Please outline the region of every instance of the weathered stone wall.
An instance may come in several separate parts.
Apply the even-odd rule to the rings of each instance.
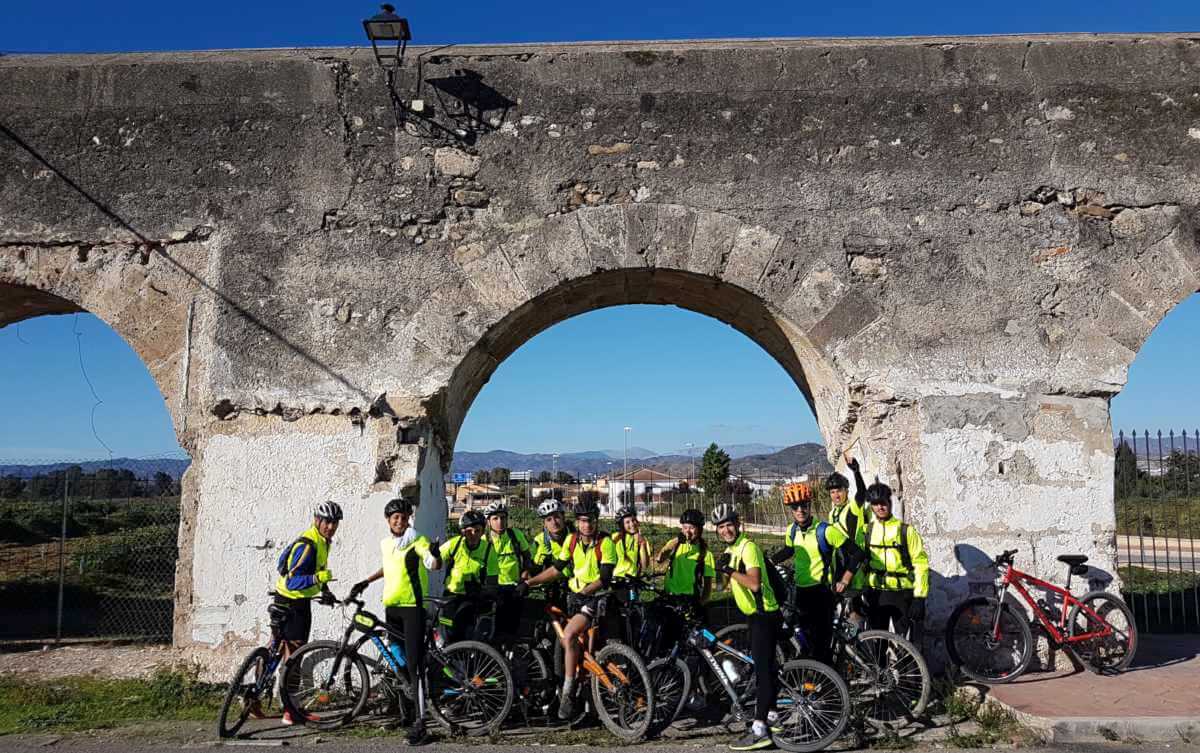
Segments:
[[[185,482],[176,642],[232,649],[261,637],[261,607],[276,549],[295,535],[314,500],[337,497],[351,512],[336,546],[335,573],[347,582],[372,569],[383,501],[399,484],[416,478],[436,500],[461,420],[495,366],[535,333],[574,314],[622,303],[672,303],[714,316],[746,333],[779,360],[811,402],[831,454],[850,446],[900,492],[904,514],[921,528],[934,554],[939,599],[956,598],[968,585],[961,558],[1016,545],[1032,572],[1058,575],[1057,553],[1087,551],[1100,571],[1113,571],[1112,444],[1107,404],[1148,332],[1172,306],[1198,288],[1194,224],[1200,189],[1200,46],[1189,37],[1082,37],[583,45],[413,49],[392,96],[366,50],[335,50],[0,58],[0,325],[33,315],[87,309],[109,321],[148,363],[194,464]],[[423,506],[419,525],[437,528],[441,503]]]

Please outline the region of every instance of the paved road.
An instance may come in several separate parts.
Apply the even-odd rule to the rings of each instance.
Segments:
[[[116,739],[70,738],[47,744],[47,737],[0,737],[0,744],[7,753],[45,753],[48,749],[82,753],[191,753],[200,748],[232,750],[265,750],[260,747],[221,745],[215,742],[158,744]],[[1137,745],[1121,744],[1100,744],[1057,746],[1050,748],[1022,748],[1022,753],[1200,753],[1200,746],[1177,743],[1166,744],[1142,743]],[[360,751],[392,751],[405,745],[396,738],[372,738],[368,739],[332,739],[265,748],[267,750],[294,747],[310,748],[326,753],[356,753]],[[635,746],[569,745],[541,745],[550,748],[586,748],[593,753],[629,753],[643,749],[649,753],[694,753],[705,748],[715,751],[725,751],[725,746],[715,747],[709,744],[695,742],[686,744],[653,743]],[[529,753],[532,746],[490,745],[485,742],[478,744],[434,744],[418,749],[426,753]],[[919,745],[908,750],[916,753],[946,749],[944,743],[937,746]],[[844,746],[830,749],[844,752]]]
[[[1126,535],[1117,535],[1118,562],[1122,565],[1131,565],[1161,571],[1177,571],[1200,572],[1200,540],[1165,537],[1142,537]]]

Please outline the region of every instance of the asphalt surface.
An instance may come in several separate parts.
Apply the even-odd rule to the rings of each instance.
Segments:
[[[74,737],[57,739],[53,736],[13,736],[0,738],[0,749],[8,753],[44,753],[48,750],[61,750],[79,753],[184,753],[200,749],[261,750],[307,748],[329,753],[394,750],[405,745],[402,736],[360,739],[353,738],[294,740],[285,745],[222,744],[216,741],[162,744],[116,737],[108,738]],[[526,745],[457,744],[437,743],[420,747],[424,753],[530,753],[531,748],[585,748],[596,753],[628,753],[632,750],[644,750],[648,753],[695,753],[702,749],[724,751],[725,745],[714,746],[710,740],[684,744],[670,743],[646,743],[636,746],[602,745],[556,745],[552,744]],[[1021,748],[1023,753],[1200,753],[1200,746],[1181,743],[1164,744],[1146,743],[1135,744],[1100,744]],[[946,750],[944,745],[920,745],[906,750],[916,753],[923,751]]]

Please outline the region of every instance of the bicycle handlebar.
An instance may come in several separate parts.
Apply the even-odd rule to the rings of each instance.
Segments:
[[[994,561],[997,566],[1002,565],[1009,565],[1013,564],[1013,557],[1018,551],[1016,548],[1011,550],[1006,550],[1001,554],[995,557]]]

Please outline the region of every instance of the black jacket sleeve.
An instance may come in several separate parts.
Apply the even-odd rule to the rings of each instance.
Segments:
[[[845,571],[856,572],[866,559],[866,553],[855,542],[854,538],[850,537],[837,549],[841,555],[840,562]]]
[[[865,502],[865,493],[866,485],[859,466],[851,469],[853,474],[856,487],[855,500],[860,506]]]

